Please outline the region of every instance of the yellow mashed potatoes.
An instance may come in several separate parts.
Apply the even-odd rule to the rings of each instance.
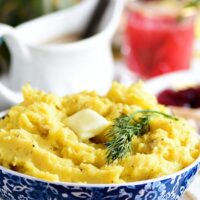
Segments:
[[[129,87],[126,87],[118,83],[114,83],[111,89],[106,96],[100,96],[95,92],[91,92],[85,91],[78,94],[62,97],[58,97],[52,94],[47,94],[33,89],[27,84],[23,89],[24,100],[21,104],[11,108],[6,117],[0,120],[0,165],[16,171],[49,181],[59,181],[89,183],[121,183],[149,179],[164,176],[178,171],[184,168],[193,162],[199,156],[200,148],[199,141],[193,129],[181,118],[177,121],[169,119],[159,115],[153,118],[150,123],[150,132],[142,136],[134,137],[132,143],[134,151],[126,157],[109,165],[106,164],[106,147],[103,142],[106,140],[104,133],[98,135],[96,139],[82,141],[66,124],[66,119],[75,113],[89,107],[110,121],[114,120],[122,114],[130,114],[139,109],[149,109],[169,113],[168,109],[158,104],[156,98],[144,91],[143,84],[140,82]]]

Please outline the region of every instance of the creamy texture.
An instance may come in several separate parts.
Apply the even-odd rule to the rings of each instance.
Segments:
[[[89,183],[119,183],[150,179],[170,174],[178,171],[184,168],[193,162],[199,156],[200,148],[199,140],[191,127],[182,119],[175,121],[159,116],[153,117],[150,123],[150,132],[142,136],[134,137],[132,143],[134,152],[120,161],[116,161],[110,165],[106,165],[106,148],[104,144],[107,139],[104,132],[94,138],[82,141],[73,130],[68,127],[66,122],[68,118],[79,111],[88,108],[95,111],[110,121],[114,120],[122,114],[129,114],[139,109],[150,109],[159,111],[169,113],[168,109],[158,104],[156,98],[145,92],[141,82],[130,87],[126,87],[115,82],[106,96],[101,97],[95,92],[89,92],[85,91],[78,94],[62,97],[58,97],[52,94],[47,94],[33,89],[27,84],[23,89],[24,101],[20,104],[10,109],[6,118],[0,121],[0,165],[7,167],[16,171],[49,181],[59,181]]]

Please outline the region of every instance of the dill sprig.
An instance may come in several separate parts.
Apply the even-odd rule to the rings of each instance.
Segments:
[[[119,117],[115,119],[114,123],[110,129],[107,135],[110,139],[111,140],[105,143],[105,144],[107,148],[107,164],[111,164],[112,163],[116,160],[120,160],[126,156],[133,151],[132,146],[132,140],[134,136],[141,136],[149,132],[150,130],[150,124],[149,126],[150,119],[153,115],[157,114],[158,115],[162,115],[163,117],[175,120],[179,120],[175,117],[158,111],[150,110],[140,110],[135,112],[130,115],[122,115]]]

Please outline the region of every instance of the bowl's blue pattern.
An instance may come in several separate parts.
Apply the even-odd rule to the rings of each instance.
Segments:
[[[158,181],[154,181],[144,184],[137,185],[133,185],[129,184],[125,186],[96,187],[80,186],[71,186],[66,184],[62,184],[46,183],[45,182],[29,178],[27,178],[13,174],[6,170],[0,169],[0,199],[7,200],[65,200],[63,199],[74,200],[84,199],[91,200],[113,200],[117,199],[122,200],[176,200],[180,198],[197,173],[200,167],[200,164],[197,164],[189,170],[173,178],[169,178]]]

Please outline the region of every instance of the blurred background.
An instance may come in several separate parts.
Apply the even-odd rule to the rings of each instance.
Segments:
[[[142,12],[134,9],[139,5],[135,5],[135,3],[140,1],[126,0],[126,10],[125,8],[118,30],[113,39],[113,53],[116,60],[121,64],[121,61],[125,62],[128,66],[128,70],[133,72],[141,78],[147,79],[162,74],[191,67],[191,63],[200,57],[199,47],[200,33],[200,19],[198,15],[199,10],[197,5],[200,1],[196,0],[167,0],[169,1],[161,0],[156,0],[152,1],[148,0],[141,0],[142,4]],[[68,8],[76,4],[80,3],[81,0],[2,0],[0,2],[0,22],[14,26],[14,27],[21,23],[49,13]],[[167,21],[160,16],[167,2],[170,3],[170,9],[178,8],[180,12],[184,13],[185,7],[195,8],[192,13],[195,17],[194,22],[190,22],[188,26],[188,31],[184,32],[181,28],[182,25],[174,25],[174,21]],[[10,54],[2,38],[0,38],[0,74],[8,72],[10,61]],[[159,5],[159,9],[156,5],[157,10],[161,10],[161,13],[155,11],[150,22],[149,18],[141,17],[144,13],[148,13],[149,6],[149,2],[153,2]],[[155,27],[151,33],[147,31],[148,23]],[[164,41],[166,43],[165,47],[160,47],[153,45]],[[159,33],[160,29],[163,25],[169,28],[162,33]],[[182,45],[176,45],[177,41],[181,39],[182,37]],[[184,18],[188,18],[188,14],[187,12],[180,17]],[[189,35],[194,27],[194,36],[189,36]],[[174,51],[174,47],[168,47],[173,44],[178,48]],[[172,51],[173,56],[165,52]],[[141,43],[136,42],[140,36]],[[195,41],[194,48],[190,45]],[[173,37],[180,38],[178,39],[170,39]],[[188,51],[183,50],[184,46]],[[175,55],[178,50],[179,55]],[[148,58],[147,54],[151,57],[152,58]],[[158,3],[162,1],[162,5]],[[139,26],[141,30],[137,30]],[[173,27],[173,31],[171,31],[171,27]],[[162,59],[162,63],[158,61]],[[193,48],[192,51],[188,49]],[[159,17],[161,20],[158,22]],[[159,39],[155,39],[156,36]],[[124,71],[125,74],[128,71]],[[170,66],[174,64],[175,66]]]

